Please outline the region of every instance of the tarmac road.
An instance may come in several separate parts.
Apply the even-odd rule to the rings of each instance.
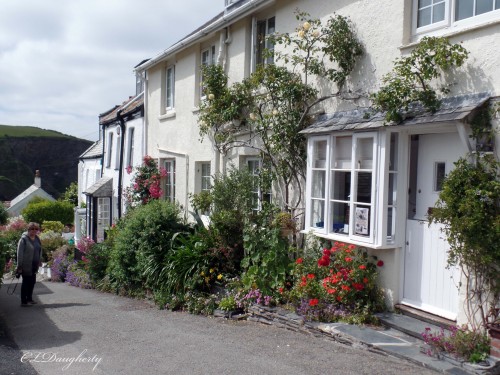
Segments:
[[[6,328],[3,337],[0,323],[0,375],[104,374],[109,375],[164,374],[265,375],[388,374],[422,375],[435,373],[405,361],[376,354],[360,349],[355,349],[319,338],[247,321],[230,321],[218,318],[210,318],[178,312],[160,311],[147,302],[125,298],[92,290],[84,290],[61,283],[37,282],[35,290],[35,299],[39,304],[28,307],[20,307],[19,287],[13,297],[6,293],[9,280],[0,290],[0,319]]]

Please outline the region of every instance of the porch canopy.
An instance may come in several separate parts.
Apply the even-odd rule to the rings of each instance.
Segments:
[[[396,124],[388,124],[385,120],[385,114],[380,112],[375,113],[372,108],[359,108],[350,111],[336,112],[332,114],[326,114],[318,116],[314,124],[299,132],[306,135],[316,135],[344,131],[367,130],[383,127],[384,125],[399,126],[404,126],[435,123],[453,122],[457,121],[464,122],[474,110],[484,105],[490,98],[490,93],[478,93],[445,98],[442,100],[440,109],[433,113],[426,111],[419,103],[411,107],[408,112],[403,113],[404,120],[400,123]]]
[[[99,197],[108,197],[112,196],[113,190],[113,181],[112,177],[102,177],[102,178],[92,185],[85,191],[83,193],[90,196]]]

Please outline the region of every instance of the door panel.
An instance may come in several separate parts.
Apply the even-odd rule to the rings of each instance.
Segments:
[[[410,200],[415,199],[415,205],[409,204],[409,208],[413,211],[408,214],[405,254],[405,272],[403,294],[403,303],[452,320],[456,319],[458,308],[458,294],[459,272],[457,267],[447,269],[447,254],[449,247],[442,231],[443,226],[436,224],[429,225],[427,218],[428,213],[435,204],[439,196],[440,184],[444,175],[449,173],[453,167],[453,163],[466,153],[457,133],[448,133],[444,134],[428,134],[418,136],[418,140],[412,140],[412,145],[419,148],[410,153],[411,157],[416,158],[417,168],[410,168],[417,176],[410,176],[410,186]]]

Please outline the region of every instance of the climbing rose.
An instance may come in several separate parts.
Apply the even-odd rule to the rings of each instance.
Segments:
[[[312,299],[309,301],[309,305],[311,306],[315,306],[318,305],[319,301],[318,299]]]
[[[382,267],[384,264],[385,263],[381,260],[380,259],[377,263],[378,268],[379,267]]]
[[[298,258],[296,261],[296,264],[302,264],[303,263],[303,259],[302,258]]]

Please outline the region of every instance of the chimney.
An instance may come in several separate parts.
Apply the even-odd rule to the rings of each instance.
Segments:
[[[41,187],[41,182],[40,171],[38,170],[36,170],[35,175],[34,185],[38,187]]]

